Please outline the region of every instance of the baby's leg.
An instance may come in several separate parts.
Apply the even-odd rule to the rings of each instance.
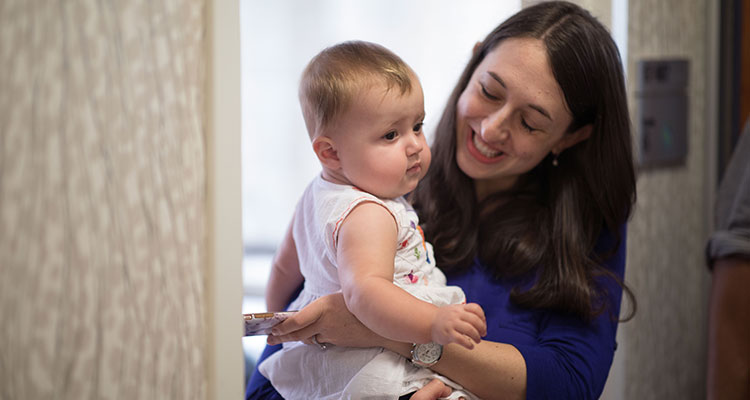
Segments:
[[[451,388],[446,385],[438,379],[434,379],[412,395],[411,400],[436,400],[436,399],[448,396],[452,392]]]

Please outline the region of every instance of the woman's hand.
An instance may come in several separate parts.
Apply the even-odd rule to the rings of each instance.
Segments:
[[[276,326],[272,330],[272,334],[268,336],[267,343],[273,345],[284,342],[295,341],[302,341],[308,344],[312,343],[312,337],[317,335],[316,339],[320,343],[331,343],[338,346],[355,347],[384,347],[387,341],[363,325],[347,308],[342,293],[335,293],[317,299],[292,316]]]
[[[409,398],[412,400],[435,400],[449,396],[452,392],[451,388],[438,379],[433,379],[433,380],[416,392]]]

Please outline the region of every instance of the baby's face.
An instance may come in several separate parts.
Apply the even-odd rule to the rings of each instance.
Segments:
[[[418,79],[414,76],[410,92],[403,94],[396,88],[388,90],[384,83],[371,85],[367,90],[361,91],[359,98],[355,99],[347,111],[339,116],[333,127],[332,135],[341,167],[339,173],[353,186],[382,198],[393,198],[401,196],[415,189],[419,181],[426,173],[431,160],[431,154],[422,129],[424,117],[424,105],[422,89]]]

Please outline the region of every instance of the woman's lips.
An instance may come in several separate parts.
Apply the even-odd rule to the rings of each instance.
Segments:
[[[470,154],[479,161],[485,163],[493,163],[499,161],[505,153],[494,149],[482,142],[474,130],[472,130],[467,140],[467,148]]]

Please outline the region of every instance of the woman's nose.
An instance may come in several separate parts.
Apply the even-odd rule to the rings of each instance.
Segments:
[[[488,143],[501,142],[507,140],[509,133],[508,125],[509,115],[507,115],[506,108],[503,107],[488,115],[481,121],[481,130],[480,134],[483,140]]]

